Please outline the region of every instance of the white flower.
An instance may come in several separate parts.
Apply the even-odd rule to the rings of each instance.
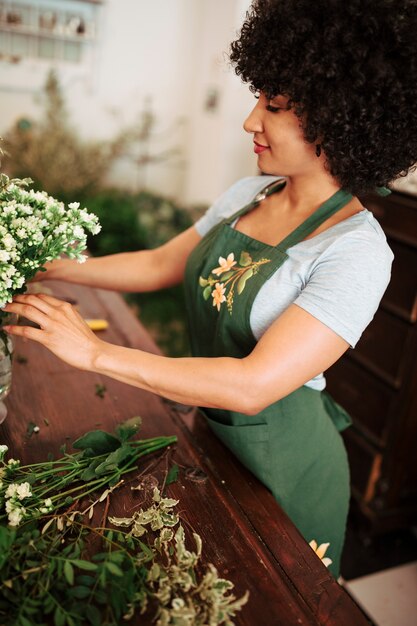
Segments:
[[[0,445],[0,457],[3,458],[5,453],[8,451],[8,446],[4,444]]]
[[[77,258],[77,262],[81,264],[85,262],[88,258],[88,256],[86,255],[82,255],[82,254]]]
[[[6,512],[8,513],[15,509],[15,508],[19,508],[19,506],[18,502],[15,501],[17,500],[13,500],[9,499],[11,500],[6,500],[5,505]]]
[[[4,306],[7,302],[11,302],[14,294],[47,262],[66,254],[72,258],[80,258],[82,250],[86,247],[87,232],[100,232],[97,215],[88,213],[87,209],[81,209],[78,202],[70,203],[68,207],[45,192],[24,189],[20,183],[10,183],[7,178],[0,192],[0,305]]]
[[[53,508],[53,504],[51,498],[49,498],[44,500],[44,506],[39,509],[40,512],[42,513],[46,513],[50,512]]]
[[[25,510],[22,506],[22,508],[16,508],[11,511],[8,515],[9,524],[12,526],[18,526],[20,523],[25,512]]]
[[[10,469],[13,469],[19,467],[20,463],[20,461],[12,458],[10,459],[9,459],[7,464]]]
[[[11,498],[15,497],[17,493],[17,489],[18,485],[14,483],[13,483],[9,485],[5,493],[5,497],[7,498]]]
[[[58,225],[54,230],[54,234],[57,235],[65,233],[67,229],[67,224],[61,223],[63,224]]]
[[[30,485],[27,481],[18,485],[16,490],[19,500],[22,500],[27,497],[30,497],[32,494],[30,487]]]
[[[101,230],[101,225],[99,224],[95,224],[90,227],[90,231],[92,235],[94,235],[98,234]]]
[[[16,245],[15,239],[8,233],[3,237],[3,243],[5,248],[8,249],[14,248]]]
[[[81,239],[83,238],[85,234],[83,229],[81,226],[77,225],[76,225],[73,230],[73,234],[76,239]]]

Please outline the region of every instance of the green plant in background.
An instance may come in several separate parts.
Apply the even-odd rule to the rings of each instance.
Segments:
[[[43,94],[44,116],[38,121],[27,119],[19,119],[13,128],[5,134],[4,141],[5,156],[2,160],[3,167],[8,174],[21,178],[28,177],[32,178],[37,188],[42,189],[64,201],[68,201],[76,197],[81,200],[96,190],[116,157],[122,153],[128,138],[124,132],[111,141],[82,142],[69,123],[64,98],[56,74],[51,70],[45,85]]]
[[[131,194],[118,190],[103,190],[94,197],[84,201],[88,209],[97,215],[102,226],[101,233],[89,241],[89,249],[96,256],[156,247],[190,226],[192,222],[190,213],[167,198],[147,192]],[[164,351],[172,356],[181,356],[189,353],[189,348],[185,325],[186,314],[183,290],[182,285],[154,293],[132,294],[127,295],[128,302],[138,309],[139,317]]]
[[[98,216],[102,226],[101,235],[89,240],[88,245],[92,253],[97,256],[156,247],[190,226],[192,210],[183,209],[167,198],[147,191],[136,193],[120,190],[103,189],[103,180],[114,160],[120,157],[132,157],[131,150],[144,144],[145,148],[155,121],[149,110],[145,110],[138,124],[130,128],[124,128],[114,140],[105,142],[86,143],[80,140],[76,132],[69,123],[64,98],[56,76],[53,72],[48,76],[43,95],[44,115],[39,122],[21,118],[5,137],[6,154],[2,163],[9,175],[33,178],[35,188],[44,189],[66,203],[76,198]],[[190,353],[185,326],[186,313],[183,291],[180,286],[155,293],[128,295],[127,300],[136,309],[141,320],[154,337],[164,352],[172,356],[180,356]],[[176,153],[175,149],[161,155],[142,154],[139,149],[140,157],[134,159],[138,170]]]

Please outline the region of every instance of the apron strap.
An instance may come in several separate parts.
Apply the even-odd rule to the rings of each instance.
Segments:
[[[284,251],[303,240],[307,236],[317,228],[326,220],[342,208],[353,199],[353,195],[341,188],[326,201],[298,227],[279,243],[276,247]]]

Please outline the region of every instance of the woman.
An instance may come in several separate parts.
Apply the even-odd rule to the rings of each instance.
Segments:
[[[39,276],[123,291],[147,291],[185,282],[193,357],[168,358],[105,343],[95,336],[72,307],[46,295],[20,295],[4,310],[21,314],[38,324],[41,328],[8,326],[8,332],[38,341],[66,362],[78,368],[98,372],[180,402],[203,407],[211,428],[248,468],[265,483],[308,541],[327,544],[331,572],[338,577],[349,502],[349,468],[340,432],[351,423],[349,416],[325,394],[323,374],[349,347],[353,347],[372,318],[389,281],[392,255],[380,226],[355,194],[386,184],[417,161],[417,42],[417,6],[415,0],[372,0],[368,2],[329,0],[256,0],[250,10],[238,39],[232,44],[231,61],[258,99],[243,128],[252,135],[259,169],[269,176],[244,178],[227,191],[194,226],[158,249],[91,259],[81,266],[65,259],[53,263]]]

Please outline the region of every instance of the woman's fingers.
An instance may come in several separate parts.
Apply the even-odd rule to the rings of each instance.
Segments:
[[[13,302],[4,307],[5,311],[23,316],[39,325],[40,329],[27,326],[8,325],[4,327],[10,334],[34,340],[45,346],[57,356],[69,364],[84,370],[92,369],[101,343],[87,325],[77,311],[67,302],[46,296],[34,295],[17,295]]]
[[[50,305],[51,306],[58,307],[62,306],[67,303],[66,300],[64,300],[48,295],[49,294],[39,293],[41,294],[36,294],[35,298],[36,297],[40,299],[40,300]]]
[[[59,307],[66,303],[66,301],[41,293],[43,294],[22,294],[14,296],[13,301],[32,304],[34,306],[45,312],[50,311],[51,307]]]
[[[5,325],[3,328],[8,334],[16,336],[20,336],[44,344],[44,340],[45,334],[43,331],[30,326]]]
[[[13,313],[19,315],[28,319],[37,324],[42,328],[46,328],[48,321],[48,311],[44,311],[36,306],[37,303],[31,304],[27,299],[24,303],[22,302],[14,301],[6,305],[3,310],[7,312]]]

